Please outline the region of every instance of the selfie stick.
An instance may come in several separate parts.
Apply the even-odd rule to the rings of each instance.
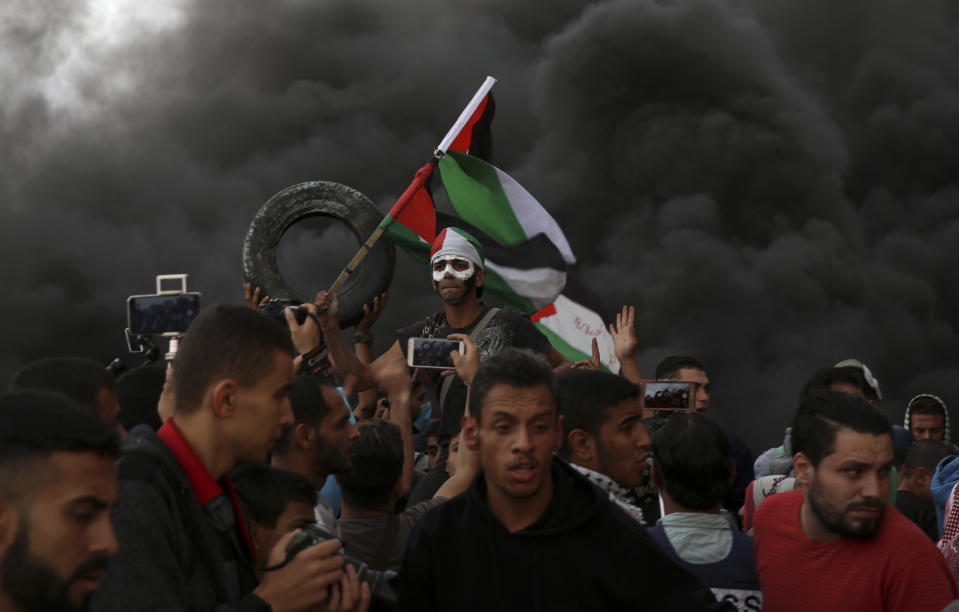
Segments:
[[[389,213],[341,272],[329,290],[329,294],[334,295],[340,290],[350,276],[362,262],[368,253],[386,230],[395,220],[432,174],[441,158],[445,156],[446,152],[475,113],[497,80],[488,75],[483,83],[436,149],[431,160],[417,171],[412,182],[395,203]]]

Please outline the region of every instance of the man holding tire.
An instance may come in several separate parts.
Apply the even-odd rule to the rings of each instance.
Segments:
[[[388,351],[367,366],[357,360],[344,340],[336,318],[337,301],[324,292],[317,296],[321,323],[334,360],[346,377],[356,377],[358,388],[374,385],[380,372],[393,371],[397,364],[406,362],[405,346],[410,337],[446,338],[449,334],[463,334],[469,336],[477,346],[484,361],[510,347],[525,348],[544,355],[554,368],[568,368],[569,363],[521,311],[509,308],[492,308],[480,301],[486,279],[482,244],[461,228],[449,227],[441,231],[432,245],[430,259],[433,288],[443,301],[444,309],[398,331],[397,339]],[[449,371],[434,371],[430,378],[428,389],[432,402],[441,412],[441,434],[452,435],[459,431],[466,401],[466,386]]]

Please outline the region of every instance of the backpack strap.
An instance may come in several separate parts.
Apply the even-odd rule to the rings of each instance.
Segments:
[[[482,317],[469,335],[469,339],[474,342],[480,333],[500,310],[497,306],[488,310],[486,314]],[[455,373],[445,377],[441,384],[439,397],[441,412],[445,407],[445,401],[455,377]]]

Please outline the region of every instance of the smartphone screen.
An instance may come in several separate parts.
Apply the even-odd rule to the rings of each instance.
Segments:
[[[199,311],[199,293],[187,293],[174,295],[152,295],[130,296],[128,300],[128,325],[132,332],[138,334],[148,334],[181,333],[186,331]]]
[[[691,410],[691,384],[687,382],[663,381],[647,381],[643,382],[645,408],[653,410]]]
[[[457,351],[462,352],[462,343],[458,341],[428,338],[410,338],[408,345],[408,364],[412,367],[418,367],[448,369],[454,368],[451,356],[452,352]]]

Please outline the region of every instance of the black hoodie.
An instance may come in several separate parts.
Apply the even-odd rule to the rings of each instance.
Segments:
[[[668,559],[637,522],[609,501],[607,494],[580,476],[559,459],[552,464],[553,496],[544,514],[533,524],[511,535],[489,510],[486,501],[486,482],[481,473],[465,493],[433,509],[419,520],[409,539],[403,569],[404,599],[409,610],[476,610],[571,611],[594,610],[722,610],[710,591],[694,577]]]

